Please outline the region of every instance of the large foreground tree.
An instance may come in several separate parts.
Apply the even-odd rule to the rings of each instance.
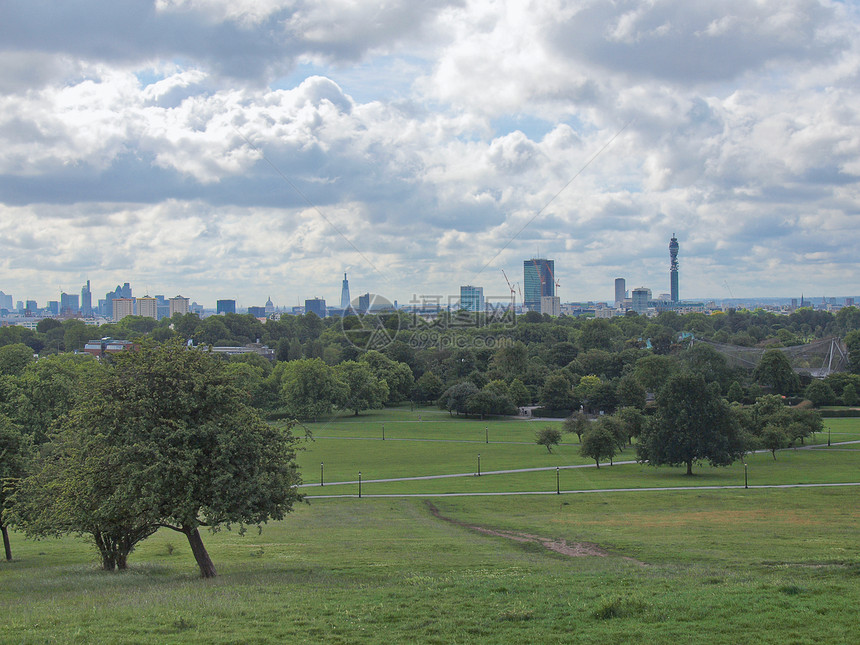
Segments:
[[[713,466],[727,466],[743,455],[744,447],[738,424],[728,405],[720,396],[715,387],[708,386],[701,375],[682,373],[670,378],[657,396],[657,413],[643,433],[637,446],[637,455],[639,459],[652,465],[686,465],[687,475],[692,475],[693,463],[707,460]]]
[[[119,355],[93,381],[86,396],[81,397],[62,426],[63,442],[76,469],[60,469],[54,480],[56,489],[70,491],[72,501],[89,506],[88,514],[97,517],[111,539],[130,540],[164,526],[186,535],[203,578],[217,575],[200,535],[199,527],[217,528],[237,524],[242,532],[246,525],[260,525],[270,519],[281,519],[301,496],[296,488],[300,482],[295,463],[296,440],[288,430],[268,426],[247,403],[247,395],[236,388],[221,359],[175,342],[159,347],[145,347],[139,352]],[[67,531],[90,532],[83,512],[73,518],[79,524],[60,526]],[[76,498],[72,492],[81,486],[85,494]],[[83,450],[76,451],[70,442],[76,439]]]

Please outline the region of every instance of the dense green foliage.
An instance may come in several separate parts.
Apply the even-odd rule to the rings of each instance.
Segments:
[[[671,377],[658,394],[656,415],[646,428],[636,449],[639,459],[653,465],[686,465],[687,475],[692,475],[693,463],[706,460],[713,466],[726,466],[741,457],[746,447],[741,437],[740,429],[725,400],[721,399],[717,389],[710,387],[700,375],[682,373]]]
[[[170,527],[186,535],[204,577],[216,574],[199,534],[199,528],[263,523],[270,518],[281,519],[300,496],[295,487],[300,482],[294,461],[296,442],[287,428],[276,428],[263,422],[220,359],[177,342],[116,355],[78,384],[77,393],[65,415],[56,422],[43,455],[16,493],[12,519],[30,535],[90,534],[101,553],[104,569],[125,568],[126,558],[137,543],[161,527]]]

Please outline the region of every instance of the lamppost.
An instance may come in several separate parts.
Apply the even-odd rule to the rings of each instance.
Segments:
[[[324,486],[324,464],[322,461],[320,464],[320,486]]]
[[[361,471],[359,471],[358,474],[358,497],[361,498],[362,496],[362,478]]]
[[[485,426],[485,443],[489,444],[488,437],[488,426]]]
[[[385,440],[385,436],[384,425],[382,425],[382,438],[383,442]]]
[[[831,445],[831,429],[829,425],[828,426],[828,442],[827,444],[829,448]]]
[[[748,489],[748,466],[746,462],[744,462],[744,471],[745,489]]]
[[[478,453],[477,458],[477,476],[481,476],[481,468],[480,463],[481,459],[480,457],[480,453]]]
[[[556,472],[557,478],[556,476],[557,490],[557,494],[560,494],[560,477],[559,473],[560,471],[558,465],[556,468]]]

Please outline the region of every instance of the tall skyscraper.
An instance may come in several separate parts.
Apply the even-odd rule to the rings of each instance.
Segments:
[[[345,271],[344,278],[342,284],[342,290],[340,304],[340,309],[347,310],[350,306],[350,298],[349,285],[347,277],[347,273]]]
[[[678,261],[677,259],[679,248],[678,240],[673,233],[669,246],[670,258],[670,298],[673,303],[677,303],[679,299],[678,266]]]
[[[216,300],[216,314],[236,313],[236,301],[229,299]]]
[[[137,306],[137,315],[139,316],[157,319],[158,317],[158,301],[156,297],[145,296],[141,298],[137,298],[136,302]]]
[[[534,258],[524,261],[524,281],[523,292],[524,306],[531,311],[541,311],[541,298],[545,296],[555,296],[554,275],[555,271],[554,260]]]
[[[482,287],[478,287],[468,285],[460,287],[460,309],[472,312],[483,312],[485,308],[484,296]]]
[[[92,297],[90,283],[88,279],[85,286],[83,286],[81,292],[81,312],[84,317],[90,317],[93,315],[92,304]]]
[[[626,297],[626,280],[623,278],[616,278],[614,283],[615,293],[615,307],[620,308],[623,304]]]
[[[60,305],[61,313],[66,314],[77,313],[80,309],[79,302],[79,298],[77,294],[67,294],[64,292],[61,293]]]

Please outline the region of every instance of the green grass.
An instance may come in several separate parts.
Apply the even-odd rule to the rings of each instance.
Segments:
[[[860,517],[857,488],[706,490],[528,496],[431,498],[441,514],[462,524],[437,519],[422,498],[310,499],[285,520],[241,536],[229,531],[203,535],[220,575],[212,580],[199,580],[188,545],[180,534],[162,529],[131,555],[129,572],[109,574],[98,570],[93,547],[77,537],[31,542],[13,533],[14,562],[0,564],[0,643],[567,643],[689,643],[856,643],[856,608],[860,602]],[[346,478],[388,476],[418,468],[427,474],[474,470],[473,456],[480,450],[483,470],[575,463],[578,446],[565,445],[552,455],[533,443],[533,432],[545,422],[448,420],[446,412],[432,417],[422,408],[422,423],[407,423],[410,411],[401,409],[310,426],[317,438],[301,456],[306,481],[318,476],[321,459]],[[814,449],[749,456],[750,484],[852,480],[860,471],[860,451]],[[634,465],[560,471],[562,488],[585,489],[657,486],[743,484],[743,467],[738,464],[728,468],[699,467],[691,479],[678,470]],[[543,472],[366,485],[365,492],[410,492],[555,490],[555,470]],[[542,546],[473,531],[464,524],[601,546],[608,557],[567,557]],[[860,420],[832,419],[831,438],[860,439]],[[372,432],[383,422],[406,441],[344,438]],[[522,443],[480,445],[485,424],[494,435]],[[355,493],[355,485],[306,488],[307,493]],[[414,441],[434,434],[456,442]]]
[[[266,527],[261,535],[222,532],[205,538],[221,575],[213,581],[197,580],[188,547],[170,532],[161,531],[134,553],[129,573],[102,574],[81,541],[70,538],[29,544],[14,536],[18,560],[2,566],[0,641],[14,643],[71,642],[211,643],[268,642],[570,642],[574,633],[581,642],[695,642],[706,632],[710,643],[849,643],[855,632],[860,579],[855,492],[842,490],[810,491],[692,492],[667,496],[655,493],[568,498],[447,499],[434,501],[442,513],[462,521],[550,537],[599,543],[611,553],[608,557],[567,558],[537,546],[482,534],[434,518],[422,500],[324,500],[301,506],[290,519]]]

